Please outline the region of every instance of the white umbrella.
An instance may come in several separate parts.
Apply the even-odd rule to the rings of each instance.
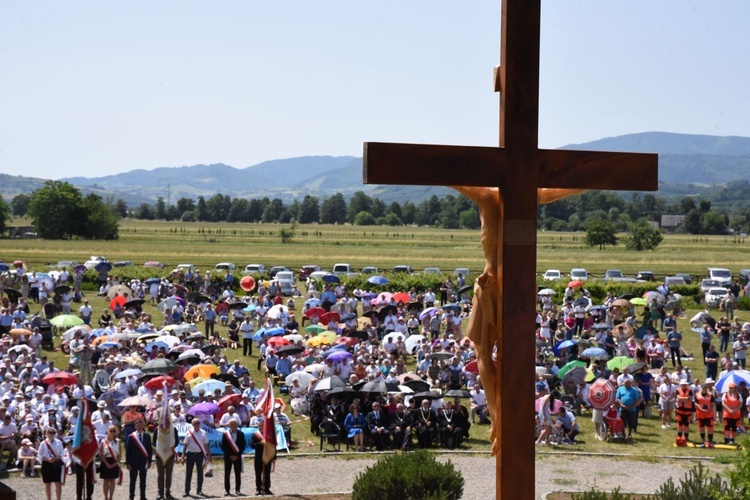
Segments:
[[[388,334],[383,338],[383,343],[390,342],[391,342],[395,343],[399,337],[402,341],[404,340],[404,336],[402,333],[398,332],[392,332]]]
[[[124,285],[116,285],[112,287],[107,291],[107,297],[111,300],[117,295],[122,295],[120,296],[126,295],[131,298],[133,297],[133,293],[131,289]]]
[[[289,334],[282,337],[287,340],[288,340],[293,343],[296,343],[300,341],[304,341],[304,337],[302,335],[296,334]]]
[[[298,379],[300,387],[307,388],[315,377],[311,374],[303,371],[300,372],[294,372],[290,374],[286,377],[285,383],[287,387],[291,387],[294,379]]]
[[[205,354],[202,350],[198,349],[191,349],[182,353],[178,356],[178,360],[182,360],[193,357],[197,357],[201,359],[205,358]]]
[[[124,340],[129,338],[127,334],[120,332],[116,333],[115,333],[108,336],[108,340],[115,341]]]
[[[177,337],[170,335],[165,335],[163,334],[158,337],[152,340],[155,340],[153,341],[163,342],[167,344],[171,348],[178,344],[182,343],[181,342]]]
[[[32,351],[31,347],[28,347],[30,346],[24,344],[20,344],[13,347],[8,350],[8,352],[19,352],[24,351],[28,352]]]
[[[539,291],[538,294],[540,296],[549,296],[556,295],[557,292],[556,291],[552,289],[547,288]]]
[[[63,340],[68,340],[68,341],[72,340],[77,332],[79,332],[83,335],[91,331],[91,327],[87,325],[83,324],[84,325],[79,325],[71,328],[66,331],[63,335]]]
[[[142,396],[133,396],[125,399],[118,404],[119,407],[138,406],[149,406],[154,402],[149,398]]]
[[[196,325],[191,323],[183,323],[178,325],[169,325],[162,329],[159,333],[164,334],[176,335],[180,335],[187,334],[198,331]]]
[[[405,385],[400,385],[398,386],[401,391],[401,393],[406,394],[413,394],[414,392],[414,390],[409,387]]]
[[[144,373],[141,370],[136,368],[131,368],[133,369],[127,369],[120,372],[113,377],[116,379],[124,379],[131,376],[136,376],[136,377]]]
[[[170,309],[175,306],[178,302],[176,298],[172,297],[168,297],[162,301],[157,305],[157,309],[161,312],[164,313],[169,309]]]
[[[329,367],[325,364],[319,363],[316,364],[312,364],[305,367],[304,371],[310,373],[314,373],[316,374],[322,371],[327,371]]]
[[[288,317],[289,313],[289,309],[285,306],[281,304],[277,304],[269,309],[267,313],[267,317],[274,319],[278,319],[282,314]]]
[[[426,337],[424,335],[416,334],[408,337],[405,341],[405,346],[408,353],[413,353],[416,348]]]

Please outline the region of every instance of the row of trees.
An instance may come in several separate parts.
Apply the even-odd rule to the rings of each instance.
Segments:
[[[660,229],[652,226],[644,217],[633,223],[628,226],[628,234],[623,238],[627,249],[639,251],[655,249],[663,240],[663,236]],[[605,218],[590,220],[587,225],[587,231],[585,240],[588,245],[593,247],[596,246],[602,251],[607,246],[616,246],[621,242],[621,238],[617,235],[617,228],[613,222]]]

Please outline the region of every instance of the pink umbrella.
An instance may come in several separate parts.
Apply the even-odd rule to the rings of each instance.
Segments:
[[[550,409],[550,413],[555,413],[559,411],[559,410],[563,405],[562,401],[558,399],[556,399],[552,405]],[[539,398],[535,400],[535,411],[539,413],[541,405],[543,398]]]

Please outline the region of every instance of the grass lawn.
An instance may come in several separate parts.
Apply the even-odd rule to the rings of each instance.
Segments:
[[[409,264],[415,269],[436,266],[448,272],[457,267],[467,267],[478,273],[484,265],[477,231],[424,228],[401,228],[338,226],[298,226],[294,243],[282,245],[278,234],[284,225],[250,224],[216,224],[134,221],[126,220],[121,223],[120,240],[108,242],[94,241],[0,240],[0,260],[7,262],[23,258],[33,269],[44,270],[48,264],[63,260],[76,260],[82,264],[91,255],[105,255],[110,261],[129,260],[138,265],[150,260],[160,260],[166,264],[165,273],[178,263],[191,263],[203,269],[212,268],[217,262],[232,261],[240,268],[251,262],[264,263],[268,269],[274,265],[286,265],[294,269],[304,264],[317,264],[329,270],[335,262],[349,262],[356,268],[372,265],[387,269],[399,264]],[[586,267],[594,276],[615,267],[630,275],[640,270],[649,270],[661,275],[684,272],[702,276],[708,266],[728,267],[735,272],[742,267],[750,267],[746,260],[745,242],[733,241],[731,237],[700,237],[668,235],[655,252],[629,252],[621,246],[601,251],[584,246],[582,233],[543,233],[539,234],[538,270],[557,268],[566,273],[571,267]],[[579,418],[581,444],[558,449],[581,451],[636,454],[646,459],[659,455],[730,457],[734,455],[732,451],[673,448],[675,430],[661,431],[657,413],[652,419],[642,419],[633,445],[595,441],[589,415],[585,414]],[[678,327],[684,334],[684,345],[688,353],[698,354],[697,359],[685,363],[699,379],[705,378],[698,335],[691,332],[686,320],[679,320]],[[467,446],[468,450],[489,450],[489,426],[474,425]],[[318,442],[311,435],[306,420],[295,424],[293,435],[299,451],[317,450],[307,444]],[[237,358],[250,369],[254,379],[262,376],[256,371],[257,357],[242,359],[241,350],[227,352],[230,362]],[[87,292],[97,318],[107,303]],[[61,366],[67,365],[67,359],[60,351],[46,353]],[[160,322],[160,313],[146,304],[145,310],[152,313],[156,324]],[[740,319],[750,319],[750,314],[739,310]],[[685,312],[689,319],[697,310],[690,309]],[[690,437],[698,437],[694,426]],[[716,428],[717,437],[722,435],[721,429]]]

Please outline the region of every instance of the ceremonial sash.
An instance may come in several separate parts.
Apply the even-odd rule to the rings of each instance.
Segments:
[[[130,436],[134,441],[140,450],[144,457],[148,460],[149,458],[147,450],[145,448],[138,438],[138,436],[137,432],[133,432]]]
[[[107,439],[106,438],[102,440],[109,452],[113,465],[111,465],[104,455],[103,453],[102,455],[102,461],[106,464],[108,468],[112,468],[117,465],[117,458],[114,452]]]
[[[227,429],[224,433],[227,440],[230,446],[235,454],[241,454],[239,449],[235,442],[232,438],[231,436],[231,432]]]
[[[201,443],[195,438],[194,434],[191,429],[188,433],[189,436],[198,447],[205,459],[206,456],[207,458],[207,454],[204,448],[202,443]],[[187,449],[186,445],[185,448]]]
[[[48,450],[48,451],[52,457],[52,458],[57,459],[58,457],[48,440],[45,440],[44,443]],[[64,485],[66,481],[67,471],[67,467],[62,466],[64,467],[61,467],[61,483]]]

